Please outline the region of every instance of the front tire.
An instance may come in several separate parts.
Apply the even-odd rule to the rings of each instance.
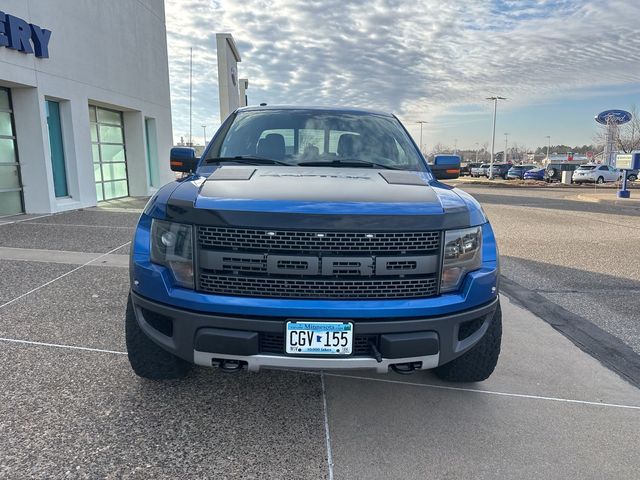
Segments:
[[[442,380],[453,382],[478,382],[486,380],[493,372],[496,366],[500,352],[502,332],[501,308],[499,303],[487,331],[480,341],[468,351],[461,356],[448,363],[434,369],[435,374]]]
[[[139,376],[148,379],[154,380],[175,379],[185,377],[193,367],[192,363],[187,362],[163,349],[151,340],[141,329],[136,319],[132,302],[129,295],[126,312],[125,326],[126,328],[126,342],[129,361],[134,372]]]
[[[604,177],[601,176],[597,178],[596,183],[599,184],[604,184],[605,182]]]
[[[635,182],[637,180],[637,176],[632,174],[627,177],[627,180],[631,182]]]

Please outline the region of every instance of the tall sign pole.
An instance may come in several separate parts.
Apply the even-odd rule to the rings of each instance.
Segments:
[[[420,124],[420,141],[419,148],[422,154],[423,153],[423,124],[427,123],[429,122],[421,120],[416,122],[418,124]]]
[[[493,125],[492,131],[491,152],[490,164],[489,175],[489,179],[493,179],[493,167],[495,152],[495,136],[496,124],[497,108],[497,104],[498,100],[506,100],[506,97],[495,96],[485,98],[488,100],[492,100],[494,102]]]
[[[194,48],[190,47],[190,66],[189,89],[189,146],[193,147],[192,130],[192,82],[193,60],[193,49]]]

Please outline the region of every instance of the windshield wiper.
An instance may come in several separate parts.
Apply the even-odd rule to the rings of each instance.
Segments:
[[[364,167],[385,169],[398,170],[399,168],[383,164],[357,159],[336,159],[329,161],[313,161],[301,162],[296,165],[301,166],[319,166],[342,167]]]
[[[291,166],[290,164],[277,160],[272,159],[253,156],[239,156],[227,157],[220,157],[208,158],[205,160],[205,164],[209,164],[229,162],[234,162],[242,164],[255,165],[278,165]]]

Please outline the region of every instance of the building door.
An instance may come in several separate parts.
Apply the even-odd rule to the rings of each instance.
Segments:
[[[89,107],[94,170],[97,197],[98,201],[124,197],[128,196],[128,188],[123,118],[123,113],[90,105]]]
[[[18,214],[24,211],[16,141],[10,90],[5,88],[0,88],[0,216],[4,216]]]

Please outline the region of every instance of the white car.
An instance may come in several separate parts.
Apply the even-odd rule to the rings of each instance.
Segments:
[[[584,164],[586,165],[581,165],[573,172],[572,179],[573,183],[579,184],[584,183],[594,183],[601,184],[607,182],[617,182],[621,177],[621,172],[611,166],[596,164]]]

